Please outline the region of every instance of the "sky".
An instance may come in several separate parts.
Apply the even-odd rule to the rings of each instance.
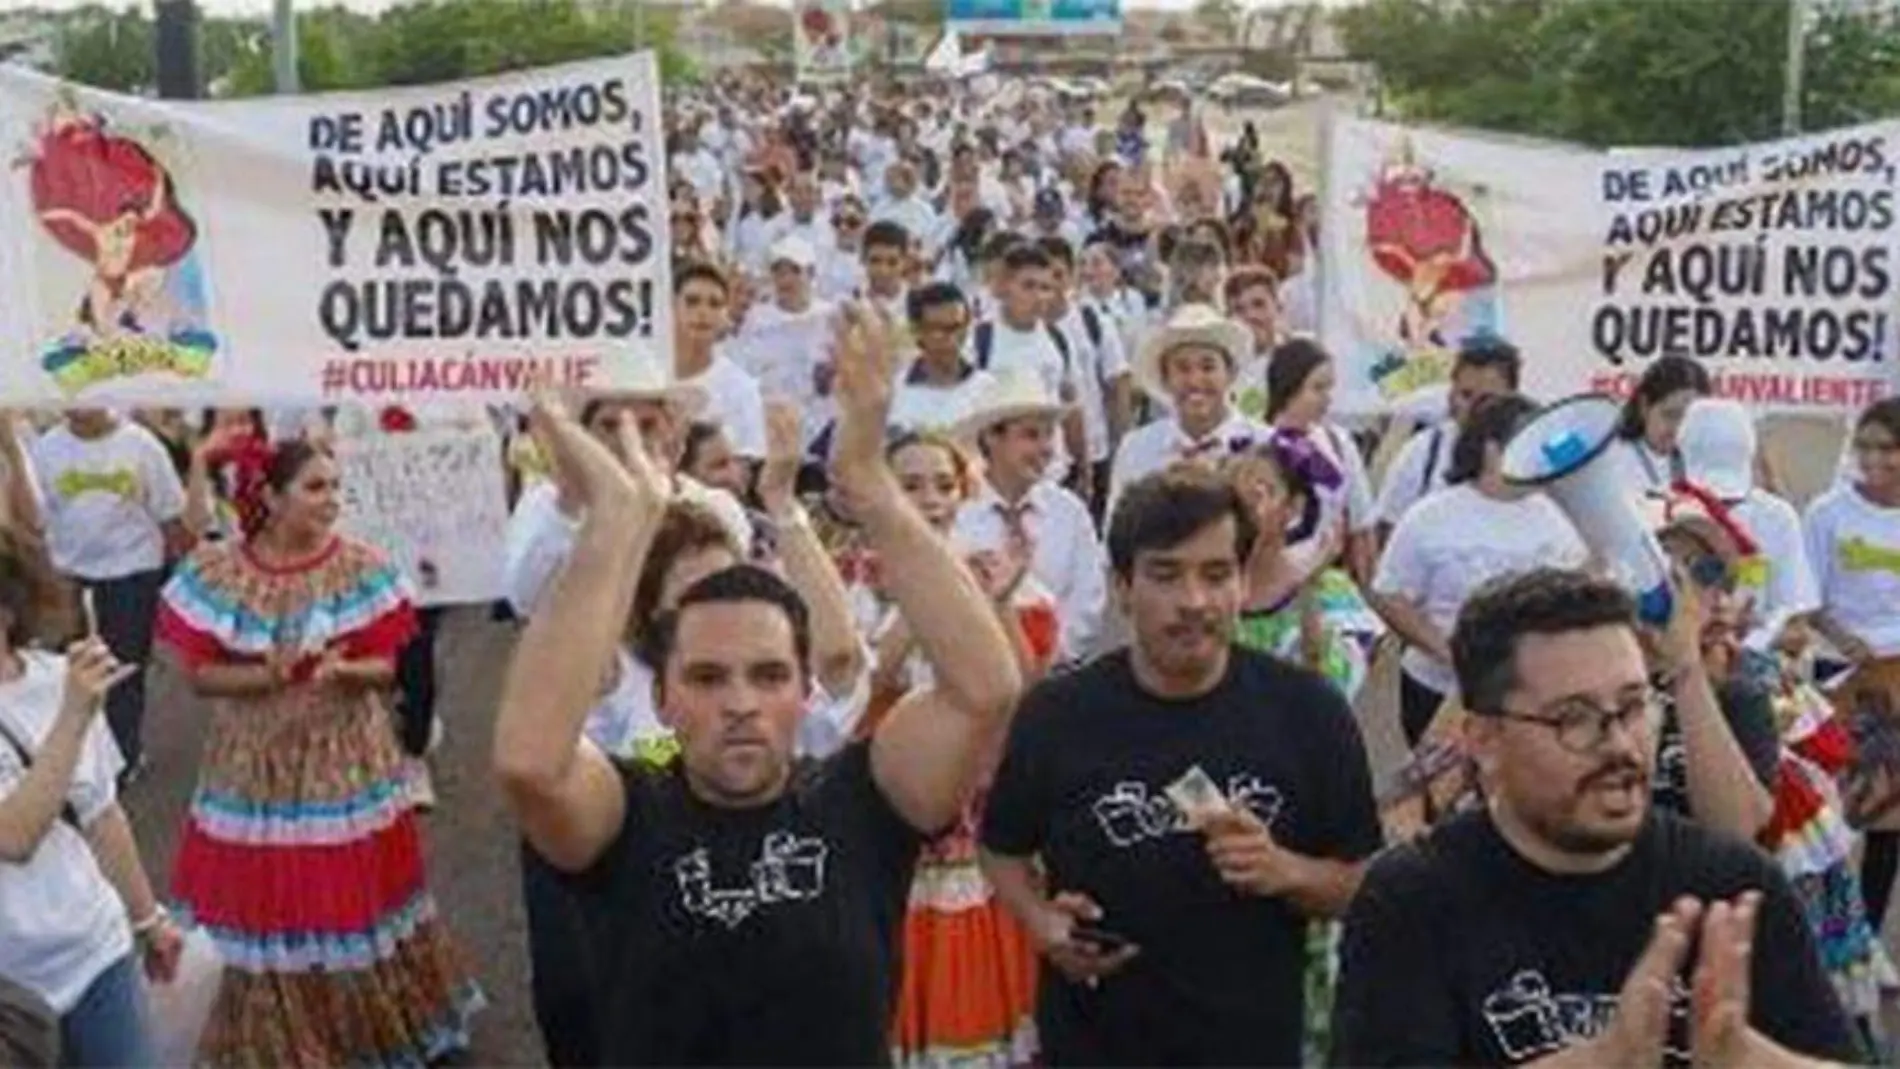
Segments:
[[[266,15],[272,10],[272,0],[197,0],[201,11],[215,15]],[[327,6],[339,1],[347,8],[373,13],[392,5],[397,0],[292,0],[300,8]],[[0,0],[0,12],[32,6],[55,9],[67,9],[83,6],[95,0]],[[1193,7],[1196,0],[1123,0],[1128,7],[1185,10]],[[1274,7],[1305,0],[1241,0],[1243,8]],[[102,0],[109,6],[122,6],[130,0]],[[1321,0],[1329,6],[1338,6],[1348,0]],[[790,0],[772,0],[787,5]],[[148,4],[152,0],[139,0]]]

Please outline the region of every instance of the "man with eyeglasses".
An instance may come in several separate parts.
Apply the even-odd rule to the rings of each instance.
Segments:
[[[1464,737],[1485,787],[1485,805],[1374,861],[1347,916],[1332,1034],[1335,1065],[1739,1066],[1801,1066],[1862,1056],[1792,892],[1772,861],[1745,841],[1687,822],[1651,802],[1662,703],[1638,634],[1633,601],[1619,587],[1583,573],[1545,569],[1494,582],[1467,601],[1450,644],[1468,719]]]

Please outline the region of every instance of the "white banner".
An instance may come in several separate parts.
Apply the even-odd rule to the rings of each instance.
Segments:
[[[638,361],[670,358],[669,236],[657,71],[650,53],[475,81],[358,93],[218,102],[156,101],[95,92],[14,67],[0,68],[0,147],[20,163],[0,177],[0,403],[56,405],[128,401],[144,404],[330,404],[392,398],[486,401],[518,396],[536,376],[564,386],[602,388],[629,381]]]
[[[1765,411],[1852,412],[1896,387],[1895,162],[1900,159],[1900,121],[1724,150],[1652,150],[1606,154],[1498,141],[1341,118],[1329,126],[1323,225],[1321,337],[1339,360],[1338,409],[1355,415],[1388,410],[1446,381],[1452,357],[1463,342],[1488,335],[1504,336],[1524,353],[1525,391],[1545,400],[1588,389],[1624,393],[1658,356],[1675,353],[1701,360],[1714,376],[1717,391]]]
[[[851,0],[797,0],[794,6],[794,57],[797,80],[802,83],[842,82],[851,76],[856,48]]]
[[[340,529],[387,552],[405,570],[424,606],[482,603],[499,599],[504,591],[503,558],[508,511],[502,443],[494,433],[481,429],[382,434],[340,440],[336,448],[342,498]]]

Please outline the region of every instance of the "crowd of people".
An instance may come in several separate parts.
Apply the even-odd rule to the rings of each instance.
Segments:
[[[484,996],[423,871],[430,781],[440,615],[386,552],[341,532],[337,440],[448,427],[492,427],[513,488],[498,615],[520,628],[495,715],[491,774],[517,824],[535,1017],[550,1064],[1806,1066],[1883,1058],[1879,1018],[1897,979],[1879,940],[1900,851],[1900,399],[1851,415],[1835,481],[1800,511],[1781,494],[1747,407],[1715,396],[1704,362],[1678,354],[1648,364],[1602,462],[1670,556],[1675,600],[1668,622],[1651,621],[1553,498],[1505,477],[1504,447],[1547,401],[1519,391],[1526,354],[1497,336],[1458,344],[1437,412],[1370,421],[1334,411],[1335,362],[1313,335],[1317,215],[1249,125],[1221,147],[1192,100],[1078,100],[1036,87],[799,90],[741,78],[668,101],[674,338],[665,356],[615,392],[484,409],[421,399],[378,409],[9,413],[0,423],[0,1041],[7,1064],[153,1065],[147,984],[173,982],[187,931],[207,934],[223,963],[196,1055],[204,1065],[424,1065],[465,1059]],[[205,704],[209,730],[169,887],[153,888],[122,806],[139,804],[146,678],[160,654]],[[1410,753],[1401,769],[1373,769],[1359,725],[1365,709],[1395,709]],[[1373,666],[1389,650],[1401,661],[1392,695]]]

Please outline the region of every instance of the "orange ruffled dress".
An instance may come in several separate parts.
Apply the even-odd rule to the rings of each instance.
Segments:
[[[401,757],[379,694],[312,685],[306,680],[262,697],[214,701],[205,751],[174,873],[173,895],[183,910],[212,937],[226,965],[199,1048],[200,1064],[292,1066],[420,1066],[468,1046],[467,1023],[483,999],[457,957],[425,882],[417,825],[400,775]],[[272,649],[339,650],[348,658],[393,658],[417,628],[406,580],[378,550],[340,537],[298,567],[276,568],[255,559],[240,539],[207,545],[182,562],[163,592],[157,634],[188,665],[258,662]]]
[[[1038,1049],[1034,1026],[1037,954],[1028,935],[998,899],[977,865],[977,827],[983,800],[979,793],[954,828],[925,847],[916,867],[904,929],[903,976],[893,1035],[894,1064],[923,1069],[1025,1066],[1035,1062]],[[1021,626],[1037,665],[1049,665],[1055,655],[1059,630],[1056,603],[1029,580],[1015,600]],[[902,693],[876,694],[864,730],[871,732]]]

